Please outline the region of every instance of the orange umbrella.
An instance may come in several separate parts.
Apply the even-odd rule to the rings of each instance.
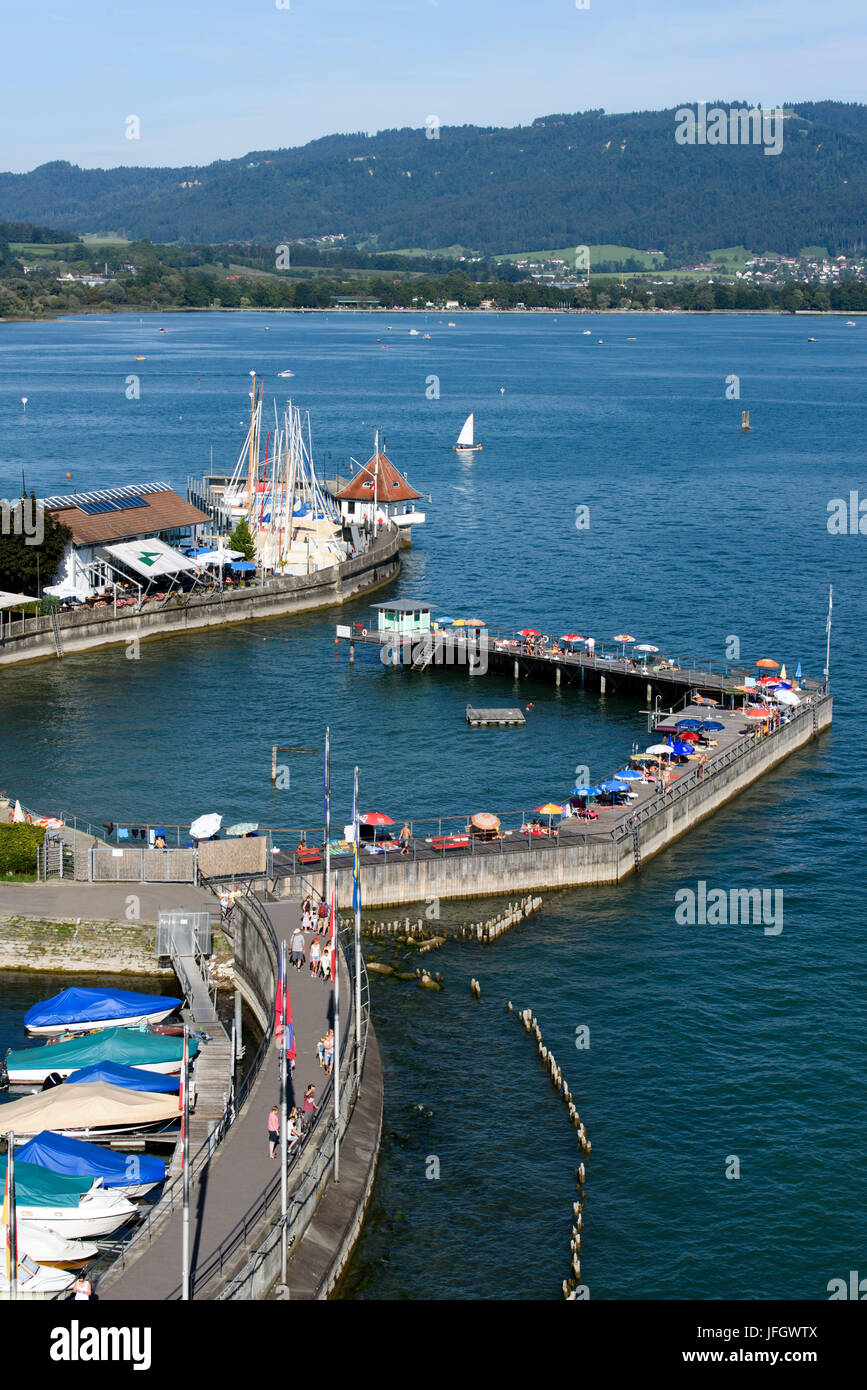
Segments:
[[[490,813],[477,813],[471,817],[471,823],[477,828],[484,830],[494,830],[498,828],[500,824],[500,818]]]
[[[780,663],[768,658],[763,658],[756,661],[755,666],[760,667],[779,669]]]
[[[764,707],[758,707],[748,711],[746,717],[752,719],[765,720],[772,717],[772,712]]]

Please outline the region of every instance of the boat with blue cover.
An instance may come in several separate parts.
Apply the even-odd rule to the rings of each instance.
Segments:
[[[50,1074],[55,1073],[63,1079],[78,1069],[102,1062],[110,1062],[129,1067],[172,1075],[180,1074],[183,1056],[183,1039],[144,1031],[129,1027],[115,1027],[65,1041],[10,1051],[5,1058],[6,1085],[41,1085]],[[198,1039],[189,1038],[189,1056],[194,1059],[199,1049]],[[0,1085],[5,1080],[0,1066]]]
[[[166,1178],[166,1165],[160,1158],[143,1153],[123,1154],[45,1129],[16,1150],[16,1163],[23,1161],[62,1176],[79,1178],[89,1183],[100,1178],[103,1188],[129,1198],[143,1196]]]
[[[24,1022],[28,1034],[49,1035],[58,1033],[87,1031],[96,1027],[123,1024],[159,1023],[169,1016],[182,1002],[179,998],[113,989],[93,989],[70,987],[56,995],[31,1007],[25,1016]]]
[[[180,1089],[180,1075],[172,1076],[139,1068],[126,1066],[110,1062],[99,1062],[72,1072],[66,1079],[66,1085],[90,1082],[105,1082],[111,1085],[122,1086],[133,1090],[154,1093],[173,1093],[177,1095]]]
[[[116,1192],[108,1192],[99,1181],[83,1176],[58,1174],[38,1165],[19,1160],[15,1155],[16,1212],[22,1219],[46,1226],[69,1239],[90,1239],[107,1235],[132,1218],[138,1210],[130,1201]],[[0,1158],[0,1183],[5,1191],[7,1157],[3,1154]]]

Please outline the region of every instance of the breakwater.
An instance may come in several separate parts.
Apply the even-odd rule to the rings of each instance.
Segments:
[[[624,808],[600,830],[595,823],[566,822],[557,837],[526,837],[469,847],[471,851],[449,855],[427,851],[423,857],[382,856],[362,865],[362,902],[369,908],[453,899],[531,893],[542,890],[615,884],[641,868],[642,862],[656,855],[832,725],[833,696],[817,693],[768,734],[740,727],[735,717],[731,732],[704,763],[689,766],[677,781],[655,795],[647,791],[635,809]],[[338,902],[345,906],[352,902],[352,865],[331,860],[338,882]],[[306,879],[298,870],[278,878],[277,890],[281,896],[304,892]],[[688,707],[676,717],[702,710]]]
[[[400,538],[395,528],[377,538],[366,553],[308,575],[278,577],[259,586],[171,596],[163,601],[148,600],[139,612],[126,610],[115,617],[111,607],[91,609],[83,608],[61,615],[43,615],[6,623],[0,643],[0,667],[72,654],[113,645],[128,645],[157,638],[219,628],[260,619],[270,619],[344,603],[357,594],[374,590],[396,577],[400,570]]]
[[[388,922],[362,922],[361,933],[363,937],[378,940],[390,940],[398,944],[418,944],[419,954],[423,954],[442,945],[450,938],[488,943],[541,908],[543,899],[529,895],[521,901],[508,904],[505,910],[488,919],[454,926],[447,926],[419,919],[413,923],[408,917],[402,921],[398,919]],[[344,922],[344,928],[351,930],[351,922]]]
[[[173,976],[172,966],[161,965],[155,953],[156,928],[142,923],[70,920],[64,921],[14,915],[0,918],[0,969],[6,970],[79,974],[99,974]],[[227,943],[215,937],[214,951],[225,952]]]

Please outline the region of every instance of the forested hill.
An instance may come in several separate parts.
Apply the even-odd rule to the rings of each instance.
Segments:
[[[434,140],[422,129],[387,130],[375,135],[334,135],[295,149],[258,152],[198,168],[125,167],[86,171],[65,162],[48,163],[24,175],[0,174],[0,218],[67,226],[77,231],[107,231],[164,242],[284,241],[341,232],[353,241],[368,239],[378,248],[465,246],[483,252],[612,243],[688,256],[731,244],[792,253],[805,246],[825,246],[834,253],[863,249],[865,242],[864,191],[867,184],[867,105],[819,102],[795,104],[785,121],[782,153],[769,156],[760,146],[682,145],[675,142],[675,110],[607,115],[600,111],[542,117],[530,126],[506,129],[443,126]],[[749,103],[718,101],[725,108]]]

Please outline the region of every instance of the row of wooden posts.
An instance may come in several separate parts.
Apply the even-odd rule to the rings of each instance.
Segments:
[[[569,1122],[577,1129],[578,1148],[589,1157],[592,1147],[574,1100],[571,1090],[553,1053],[544,1043],[538,1021],[529,1008],[518,1012],[518,1017],[526,1032],[536,1039],[540,1060],[548,1071],[553,1085],[568,1108]],[[586,1286],[581,1284],[581,1270],[580,1257],[586,1175],[583,1158],[576,1170],[576,1185],[579,1195],[573,1204],[573,1222],[570,1241],[570,1277],[563,1280],[562,1287],[563,1297],[569,1301],[577,1301],[579,1297],[587,1298]],[[514,1005],[509,1001],[508,1006],[509,1012],[514,1012]]]
[[[437,921],[419,920],[412,922],[409,917],[385,922],[362,922],[362,936],[377,939],[411,940],[428,943],[429,948],[441,944],[450,937],[463,940],[473,940],[488,943],[539,909],[542,904],[542,897],[529,895],[524,899],[508,904],[505,910],[490,919],[449,927],[444,926]]]

